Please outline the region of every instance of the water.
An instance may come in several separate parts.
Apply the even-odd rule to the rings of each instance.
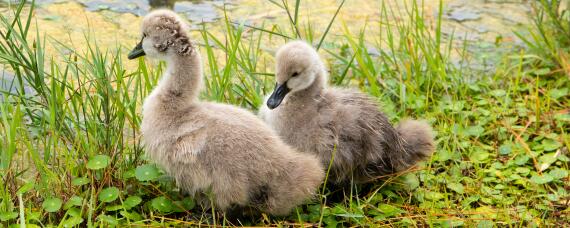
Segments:
[[[99,47],[114,49],[118,46],[128,49],[138,41],[141,16],[156,8],[170,8],[190,20],[192,30],[206,25],[209,32],[221,38],[224,37],[224,23],[215,23],[223,17],[223,9],[226,9],[231,20],[257,26],[284,25],[288,23],[288,16],[283,10],[266,0],[219,0],[197,1],[157,0],[37,0],[39,5],[35,15],[39,25],[40,34],[45,34],[51,40],[60,42],[80,52],[85,51],[87,44],[86,38],[97,43]],[[470,41],[469,50],[474,56],[484,58],[473,66],[480,65],[485,69],[486,62],[493,63],[492,56],[499,56],[500,50],[507,51],[522,44],[512,32],[529,23],[530,2],[522,0],[449,0],[444,3],[442,30],[444,38],[453,37],[457,42]],[[345,4],[331,30],[328,41],[332,41],[345,33],[342,24],[346,23],[353,34],[357,34],[362,27],[368,24],[366,40],[372,44],[378,44],[381,1],[357,0],[349,0]],[[324,0],[320,1],[302,1],[301,11],[299,17],[303,23],[310,19],[312,27],[320,34],[327,25],[337,8],[339,2],[335,0]],[[424,0],[424,9],[426,20],[433,26],[438,13],[439,0]],[[403,13],[410,6],[409,1],[385,1],[385,4],[398,13]],[[56,45],[48,45],[47,53],[66,53],[70,51]],[[4,4],[0,6],[0,12],[5,13],[8,0],[0,0]],[[267,43],[268,48],[274,49],[273,44]],[[404,20],[406,16],[404,15],[396,20]]]

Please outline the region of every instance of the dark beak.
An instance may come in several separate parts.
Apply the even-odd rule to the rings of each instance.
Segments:
[[[286,82],[282,84],[281,85],[277,84],[275,89],[271,95],[267,102],[267,105],[269,109],[274,109],[279,106],[284,98],[285,98],[286,94],[290,92],[290,89],[285,85],[287,84]]]
[[[141,40],[135,47],[128,55],[128,59],[131,60],[145,55],[145,53],[143,49],[142,44],[143,40],[141,38]]]

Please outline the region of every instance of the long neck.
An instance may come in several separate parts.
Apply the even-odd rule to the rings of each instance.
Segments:
[[[194,102],[198,97],[202,81],[202,74],[201,59],[197,49],[185,55],[173,54],[168,58],[166,73],[159,86],[161,95],[174,105],[180,105]]]

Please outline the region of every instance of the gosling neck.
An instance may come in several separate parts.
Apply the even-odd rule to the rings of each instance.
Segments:
[[[167,66],[165,76],[160,83],[162,90],[164,96],[175,101],[186,102],[190,103],[197,100],[202,82],[202,73],[201,58],[197,50],[193,48],[185,53],[178,53],[180,52],[171,53],[167,60]]]
[[[327,78],[326,73],[323,71],[319,71],[321,72],[318,72],[312,84],[308,87],[302,90],[297,91],[290,94],[290,96],[289,100],[292,102],[301,102],[305,104],[310,102],[317,101],[318,99],[326,88]]]

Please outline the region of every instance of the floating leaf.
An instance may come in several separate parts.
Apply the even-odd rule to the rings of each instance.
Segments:
[[[118,188],[114,187],[110,187],[103,189],[99,194],[99,198],[98,196],[99,201],[109,203],[107,202],[111,202],[117,199],[119,195],[120,192]]]
[[[141,197],[137,196],[129,196],[128,198],[124,200],[123,204],[127,210],[134,207],[141,203],[142,201]]]
[[[85,177],[78,177],[80,178],[76,178],[72,180],[71,184],[74,186],[81,186],[89,183],[89,179]]]
[[[168,213],[172,211],[173,209],[173,205],[172,201],[163,196],[155,198],[151,202],[151,206],[155,209],[162,213]]]
[[[102,169],[108,166],[110,162],[110,157],[106,155],[95,155],[97,156],[93,156],[88,162],[86,166],[89,169],[95,170]]]
[[[62,200],[58,198],[51,198],[46,200],[42,203],[42,207],[48,212],[56,212],[61,208],[62,204]]]
[[[151,164],[146,164],[138,167],[136,169],[135,173],[137,180],[142,181],[151,181],[159,177],[160,173],[158,169],[155,165]]]

